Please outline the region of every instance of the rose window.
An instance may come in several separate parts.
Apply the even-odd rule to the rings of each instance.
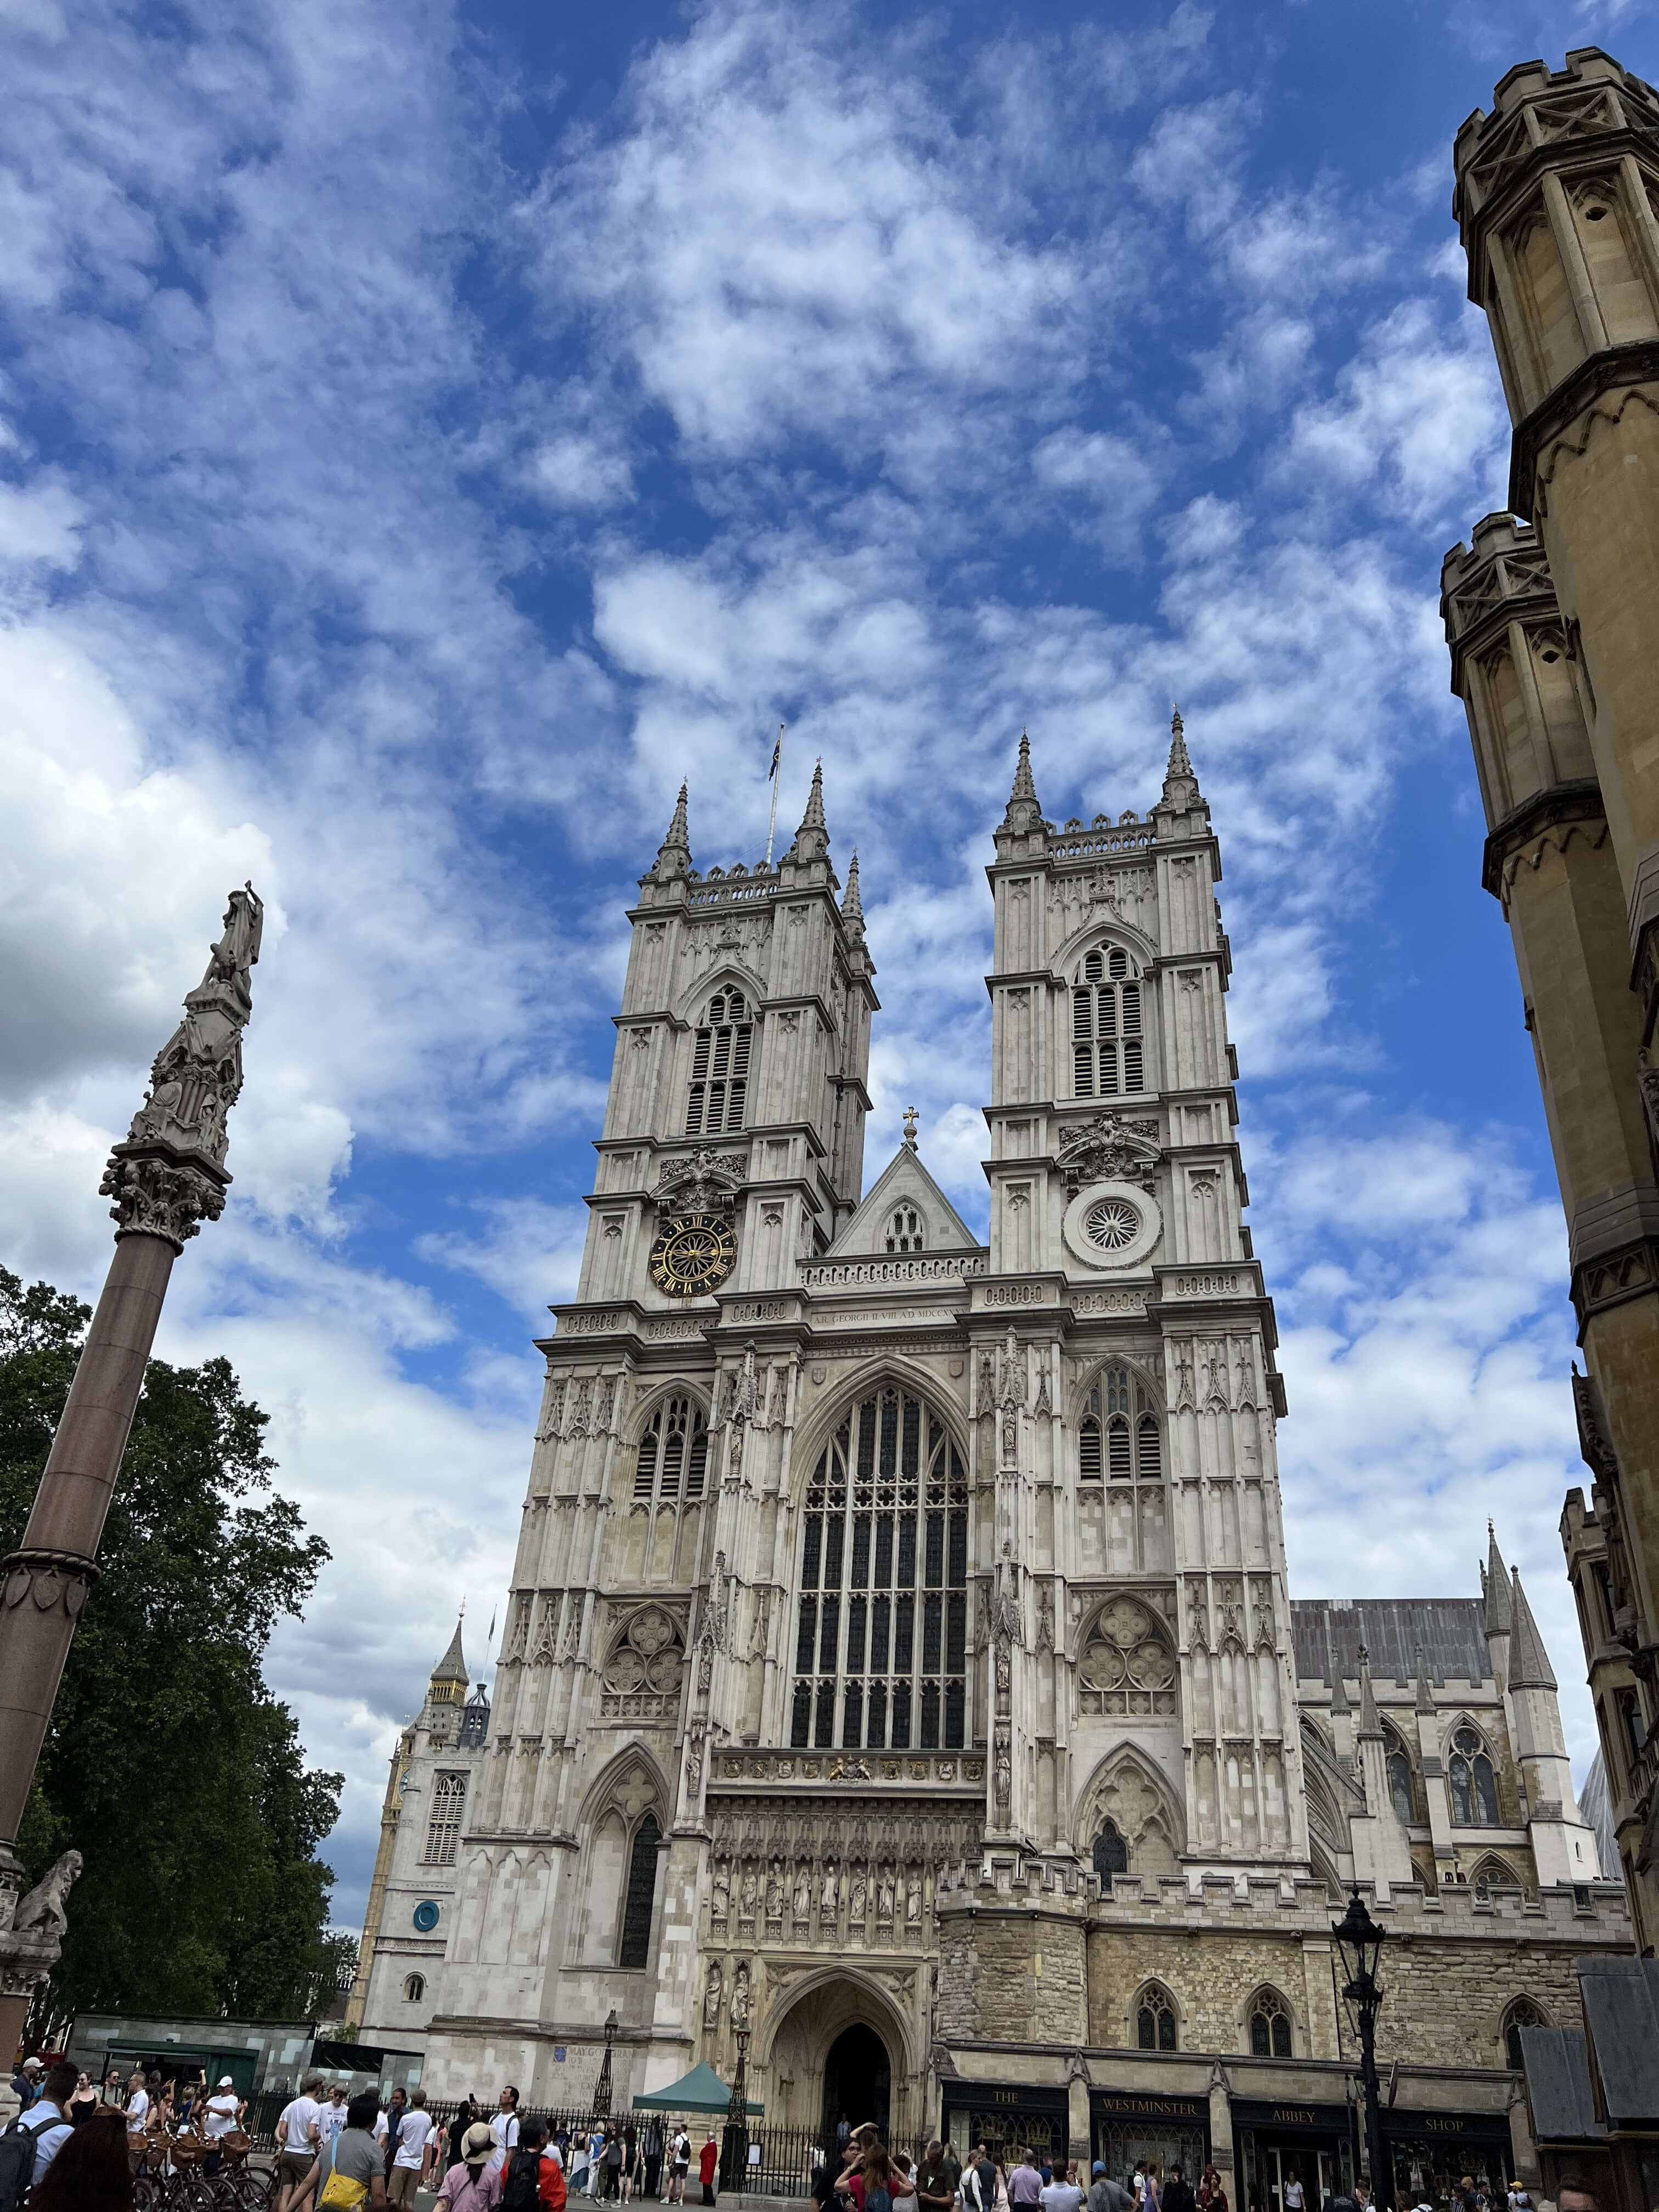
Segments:
[[[1085,1216],[1084,1232],[1089,1242],[1102,1252],[1119,1252],[1131,1244],[1140,1232],[1141,1222],[1138,1211],[1127,1200],[1109,1196],[1090,1207]]]

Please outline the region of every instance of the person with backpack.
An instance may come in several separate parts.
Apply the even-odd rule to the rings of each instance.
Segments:
[[[969,2165],[963,2172],[962,2185],[964,2212],[996,2212],[998,2172],[990,2159],[988,2144],[981,2142],[975,2146]]]
[[[29,2212],[133,2212],[134,2183],[129,2166],[120,2113],[106,2109],[88,2123],[73,2129],[69,2141],[28,2198]]]
[[[543,2152],[546,2139],[546,2128],[541,2121],[529,2118],[520,2124],[514,2147],[509,2151],[500,2174],[501,2212],[540,2212],[542,2199]]]
[[[65,2106],[76,2085],[77,2069],[60,2062],[47,2070],[38,2095],[27,2111],[20,2113],[0,2136],[0,2212],[16,2212],[75,2132]]]

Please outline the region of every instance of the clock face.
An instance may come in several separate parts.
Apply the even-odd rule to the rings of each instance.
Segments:
[[[666,1221],[651,1249],[648,1263],[652,1279],[671,1297],[691,1297],[712,1292],[731,1273],[738,1252],[735,1236],[730,1225],[718,1214],[699,1213],[678,1216]]]

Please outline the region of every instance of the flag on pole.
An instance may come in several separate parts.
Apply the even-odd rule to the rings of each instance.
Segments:
[[[495,1623],[496,1616],[495,1612],[493,1608],[487,1636],[487,1646],[493,1644],[493,1640],[495,1630]]]
[[[781,722],[778,734],[768,773],[769,781],[776,776],[781,768],[781,745],[782,737],[786,726]]]

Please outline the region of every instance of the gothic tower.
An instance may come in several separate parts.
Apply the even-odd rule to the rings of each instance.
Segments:
[[[1579,1589],[1593,1675],[1623,1683],[1607,1655],[1621,1643],[1646,1686],[1639,1738],[1659,1717],[1659,1188],[1653,1151],[1659,1124],[1659,702],[1651,647],[1659,615],[1659,94],[1597,48],[1571,52],[1557,73],[1534,61],[1510,70],[1456,137],[1455,210],[1468,261],[1470,297],[1486,312],[1514,425],[1510,499],[1516,517],[1490,516],[1445,560],[1443,600],[1455,689],[1468,707],[1489,829],[1484,878],[1510,919],[1571,1237],[1571,1289],[1588,1372],[1577,1387],[1585,1455],[1598,1475],[1595,1513],[1618,1595],[1608,1606]],[[1611,1725],[1610,1691],[1596,1699],[1632,1899],[1650,1942],[1659,1918],[1655,1753]]]

